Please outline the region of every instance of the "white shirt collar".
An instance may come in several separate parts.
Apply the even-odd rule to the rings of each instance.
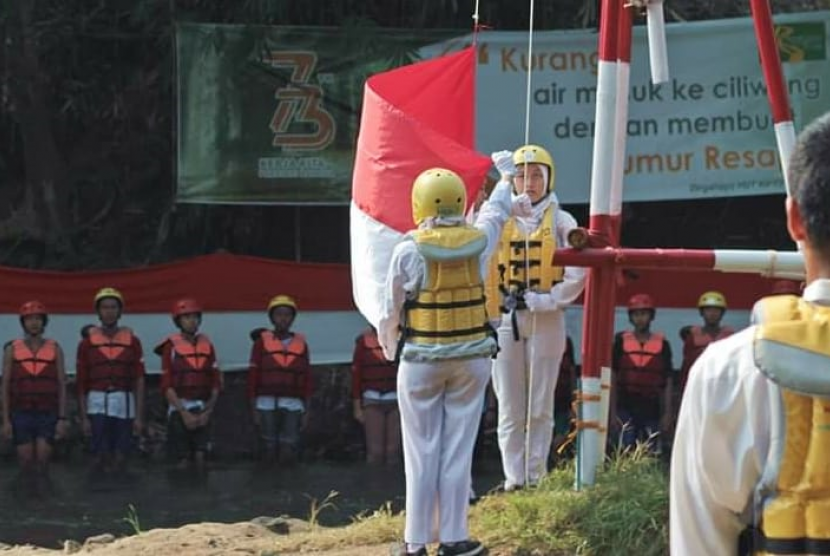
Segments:
[[[822,305],[830,305],[830,279],[817,279],[812,282],[804,289],[802,297],[805,301]]]

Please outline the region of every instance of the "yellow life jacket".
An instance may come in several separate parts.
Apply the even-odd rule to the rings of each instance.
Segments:
[[[503,296],[509,291],[523,292],[527,288],[547,293],[556,283],[562,282],[564,268],[552,265],[554,253],[557,247],[555,220],[555,206],[551,205],[544,212],[540,226],[526,237],[519,227],[515,219],[511,217],[504,226],[498,248],[491,261],[486,282],[487,313],[490,319],[500,319],[502,312],[507,312],[502,303]]]
[[[775,296],[763,299],[755,306],[760,319],[754,342],[754,356],[757,367],[780,388],[782,398],[781,426],[783,445],[779,451],[773,442],[771,449],[776,460],[766,473],[758,491],[755,519],[757,523],[753,549],[756,555],[789,554],[830,554],[830,308],[808,303],[795,296]]]
[[[486,235],[472,226],[439,227],[413,231],[409,235],[416,243],[419,252],[426,262],[426,275],[416,299],[405,304],[406,316],[403,333],[404,343],[401,354],[403,360],[426,361],[486,356],[490,356],[495,353],[496,343],[486,317],[484,294],[480,265],[480,256],[486,247]]]

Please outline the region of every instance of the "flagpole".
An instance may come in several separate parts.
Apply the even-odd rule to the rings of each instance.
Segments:
[[[792,197],[792,185],[788,181],[788,171],[789,159],[796,142],[796,135],[790,105],[777,43],[769,0],[751,0],[750,3],[760,58],[773,118],[776,138],[787,195]]]

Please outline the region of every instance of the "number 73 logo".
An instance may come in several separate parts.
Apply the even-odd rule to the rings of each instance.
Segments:
[[[273,51],[265,61],[275,68],[286,68],[291,70],[290,83],[276,90],[275,95],[277,104],[269,126],[274,134],[272,145],[298,150],[322,150],[331,144],[335,137],[336,123],[332,115],[322,105],[324,94],[321,87],[310,82],[317,60],[316,53],[307,51]]]

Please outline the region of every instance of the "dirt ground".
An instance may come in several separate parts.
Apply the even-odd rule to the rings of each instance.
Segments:
[[[334,490],[333,505],[323,508],[317,519],[320,526],[329,527],[349,524],[356,515],[372,512],[390,502],[394,511],[401,510],[404,499],[403,468],[371,469],[361,462],[328,463],[318,462],[286,470],[262,467],[251,462],[213,462],[206,479],[176,473],[168,464],[134,462],[131,481],[117,483],[90,476],[85,460],[53,465],[51,494],[36,496],[21,488],[14,461],[0,462],[0,543],[0,554],[62,554],[67,540],[81,554],[110,555],[168,555],[274,554],[275,533],[251,521],[256,518],[287,517],[294,530],[308,520],[314,499],[319,504]],[[481,493],[495,486],[500,475],[498,461],[488,458],[476,466],[475,487]],[[328,556],[369,556],[389,554],[389,545],[373,546],[372,539],[366,539],[364,547],[324,553]],[[88,538],[109,533],[117,540],[104,544],[84,543]]]
[[[229,554],[276,555],[274,548],[274,533],[262,526],[250,523],[225,524],[221,523],[201,523],[184,526],[176,529],[156,529],[139,535],[126,537],[107,544],[90,544],[78,547],[78,551],[73,553],[81,555],[92,554],[96,556],[123,556],[127,555],[146,556],[172,555],[185,556],[216,556]],[[315,553],[321,556],[381,556],[389,553],[389,545],[381,545],[354,547],[348,549]],[[18,546],[0,553],[6,555],[35,556],[67,553],[62,549],[49,549],[27,546]]]

